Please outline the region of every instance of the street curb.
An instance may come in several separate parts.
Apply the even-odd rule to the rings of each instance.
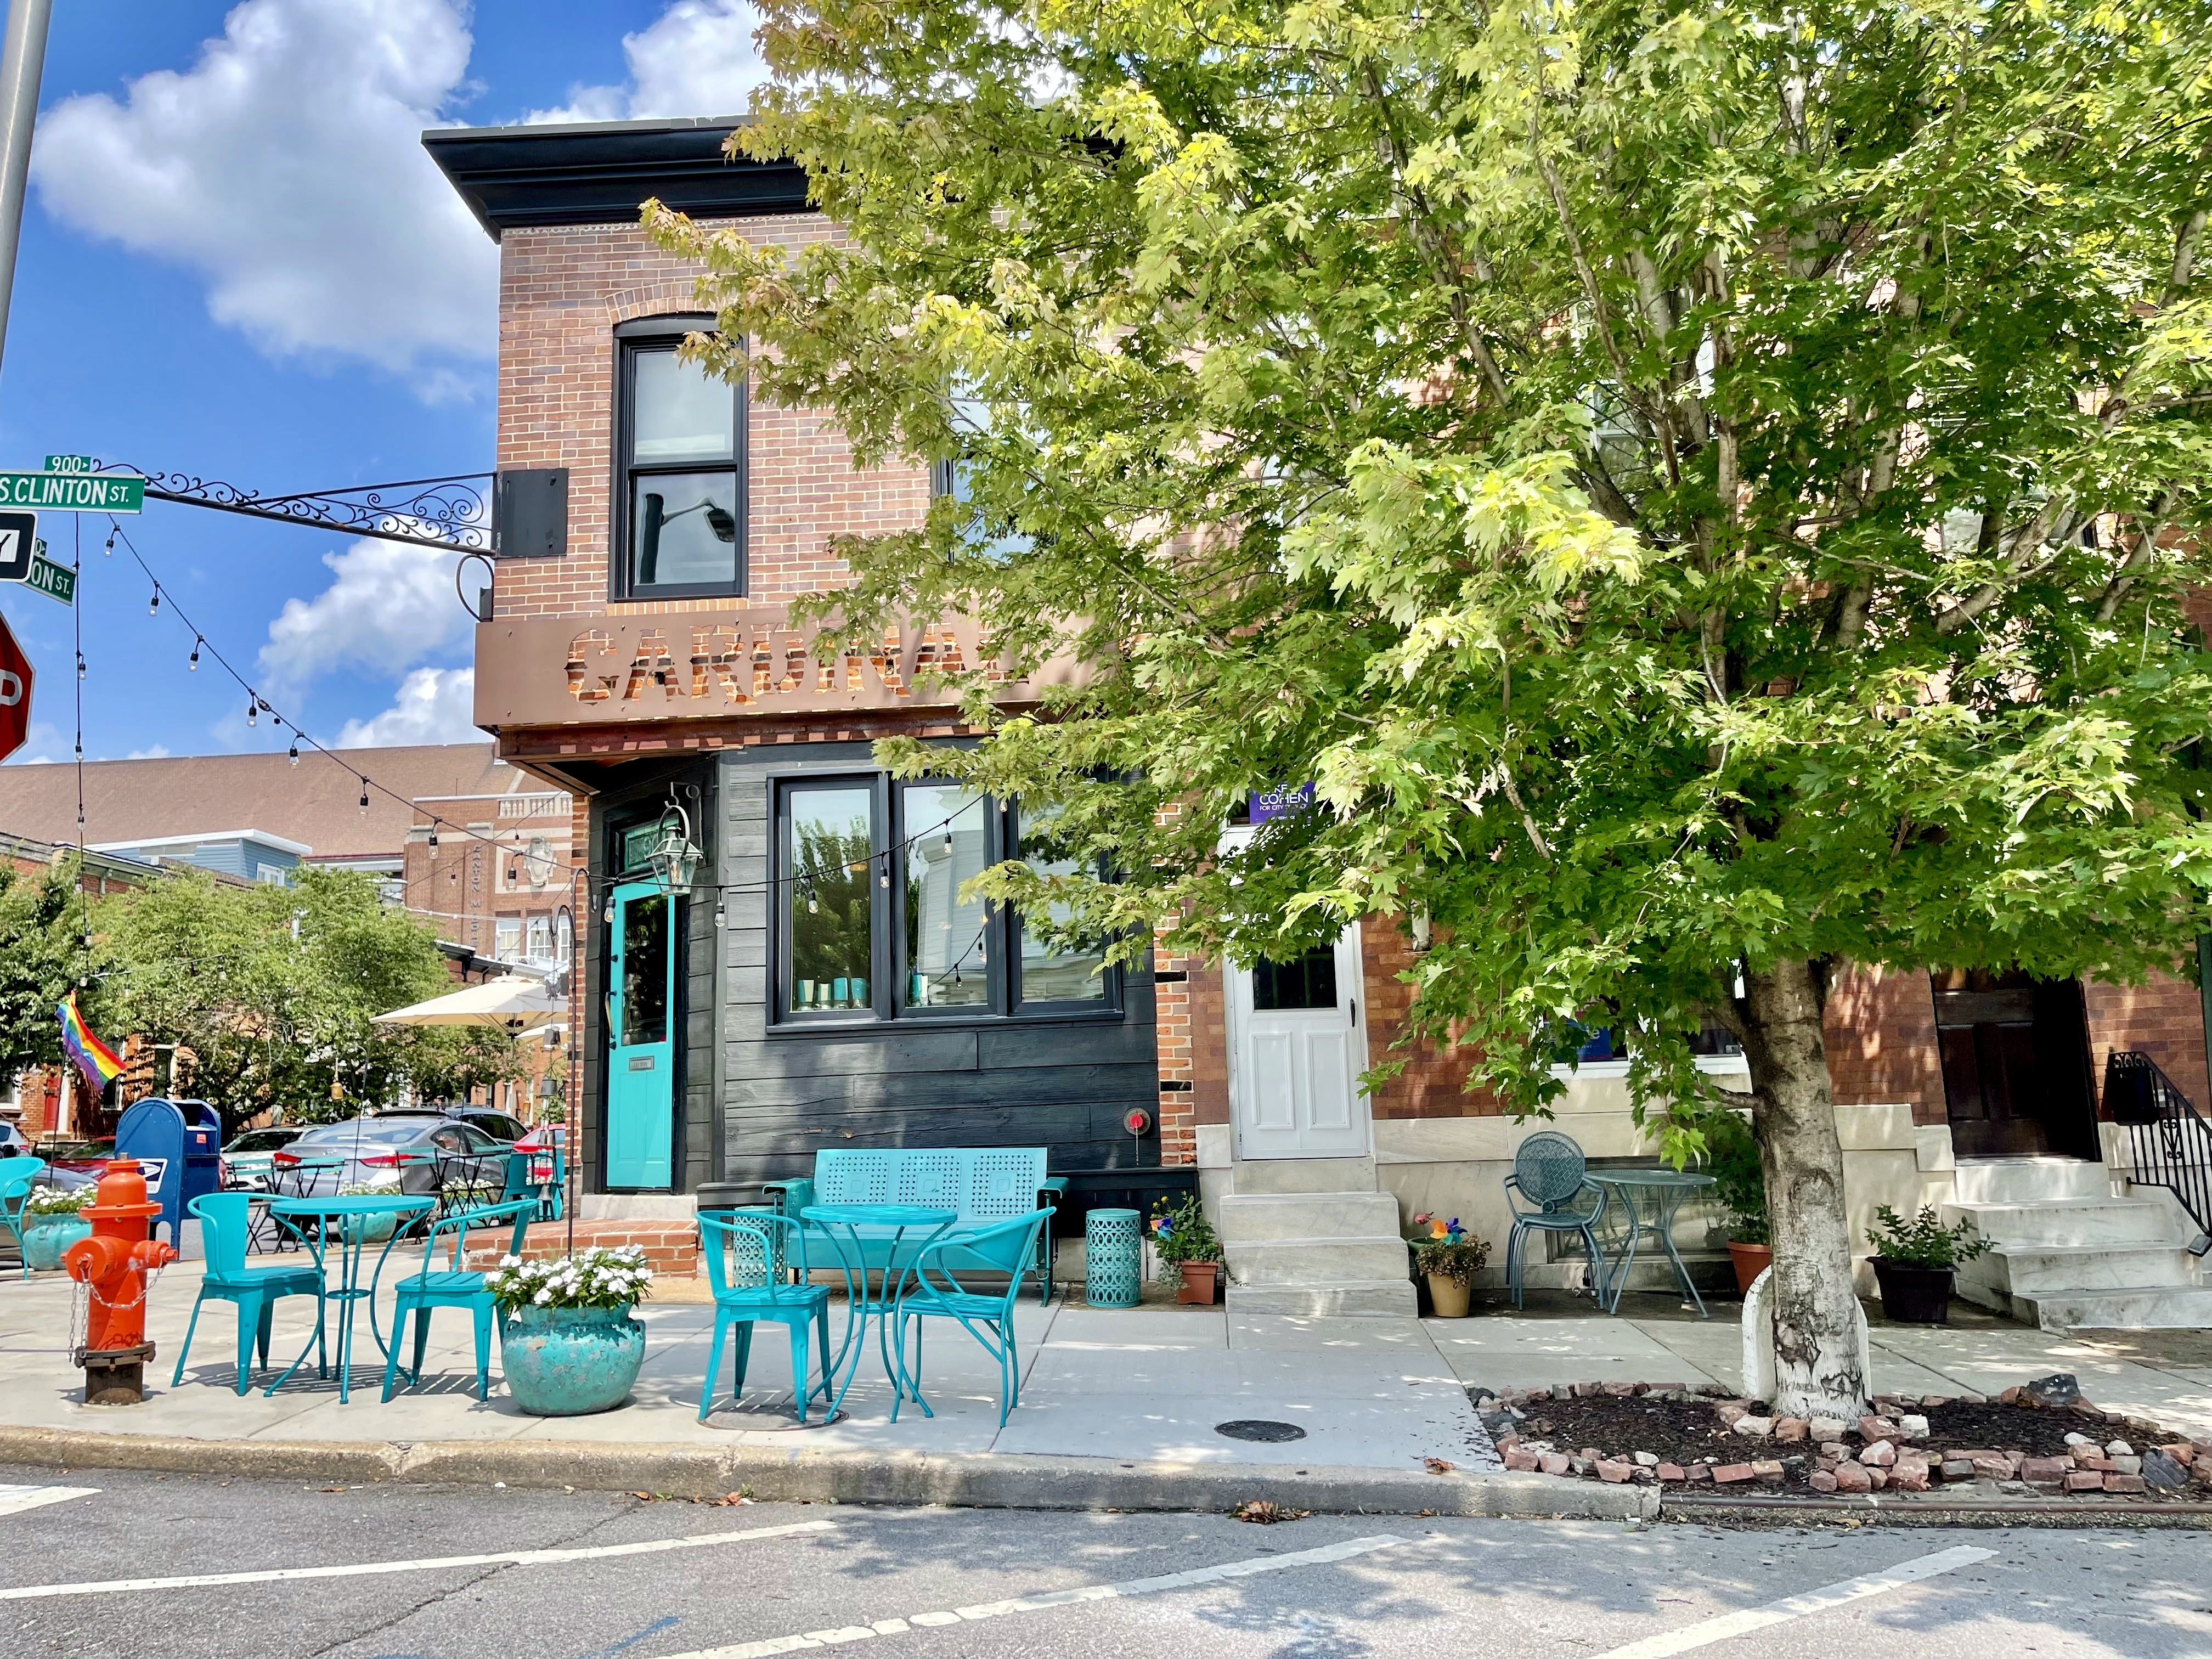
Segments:
[[[0,1464],[192,1473],[332,1484],[428,1483],[647,1492],[677,1498],[709,1498],[744,1490],[758,1501],[1079,1510],[1225,1511],[1255,1498],[1317,1512],[1541,1519],[1652,1520],[1661,1510],[1655,1487],[1588,1486],[1521,1473],[1435,1474],[1344,1467],[1134,1462],[1076,1456],[557,1442],[338,1442],[210,1441],[176,1437],[0,1426]]]
[[[2061,1528],[2141,1528],[2212,1530],[2212,1504],[2187,1501],[2124,1501],[2094,1504],[2051,1498],[1933,1498],[1917,1494],[1900,1496],[1692,1495],[1668,1493],[1661,1498],[1660,1519],[1681,1522],[1725,1522],[1750,1526],[1798,1526],[1841,1521],[1855,1526],[1921,1527],[2005,1526]]]

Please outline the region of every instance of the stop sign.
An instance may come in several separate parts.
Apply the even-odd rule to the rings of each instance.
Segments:
[[[26,743],[30,717],[33,674],[32,665],[6,624],[4,617],[0,617],[0,760],[3,760]]]

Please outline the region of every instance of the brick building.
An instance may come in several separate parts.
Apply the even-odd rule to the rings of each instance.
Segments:
[[[867,744],[887,732],[957,740],[967,734],[926,679],[933,664],[974,660],[975,635],[958,619],[910,622],[863,653],[817,662],[788,602],[842,580],[832,537],[917,524],[934,487],[927,467],[854,468],[837,428],[817,414],[766,407],[680,363],[674,350],[697,315],[691,272],[648,244],[635,223],[646,197],[787,247],[830,236],[794,167],[725,161],[726,120],[431,132],[426,146],[501,247],[499,464],[509,512],[477,652],[477,719],[512,763],[577,794],[571,853],[589,882],[579,941],[585,1072],[580,1167],[600,1214],[678,1212],[696,1199],[744,1200],[830,1145],[1042,1145],[1083,1192],[1158,1190],[1196,1172],[1228,1243],[1237,1299],[1255,1310],[1412,1311],[1401,1219],[1421,1208],[1462,1215],[1493,1241],[1506,1229],[1499,1182],[1528,1132],[1465,1085],[1468,1056],[1425,1052],[1369,1098],[1358,1079],[1387,1053],[1405,1007],[1413,943],[1388,922],[1369,922],[1300,961],[1241,969],[1165,957],[1128,974],[1046,955],[1012,918],[958,904],[959,880],[1020,848],[1019,809],[880,775]],[[1856,1234],[1878,1203],[1957,1205],[2004,1240],[1972,1293],[2054,1322],[2206,1322],[2186,1218],[2160,1193],[2123,1190],[2126,1149],[2099,1109],[2104,1063],[2113,1050],[2148,1053],[2193,1100],[2212,1105],[2196,988],[2170,981],[2137,989],[1849,971],[1834,988],[1828,1036]],[[1625,1062],[1600,1032],[1569,1071],[1559,1120],[1599,1164],[1653,1159],[1632,1121]],[[666,897],[648,859],[672,830],[702,854],[689,898]],[[1699,1273],[1725,1272],[1711,1211],[1686,1207],[1676,1237]],[[1725,1086],[1747,1083],[1742,1058],[1716,1036],[1699,1063]],[[1532,1264],[1532,1282],[1580,1282],[1583,1263],[1566,1253]],[[1156,1126],[1132,1137],[1124,1116],[1140,1107]]]

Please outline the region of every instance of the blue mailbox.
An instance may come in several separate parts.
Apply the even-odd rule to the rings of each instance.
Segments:
[[[115,1138],[115,1157],[137,1158],[144,1171],[150,1200],[161,1205],[161,1213],[154,1219],[153,1237],[175,1245],[179,1242],[187,1205],[192,1198],[217,1191],[220,1186],[221,1123],[219,1115],[208,1102],[191,1100],[178,1102],[155,1097],[136,1102],[122,1115]]]

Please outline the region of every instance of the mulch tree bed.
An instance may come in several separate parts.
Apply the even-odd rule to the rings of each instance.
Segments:
[[[2087,1402],[2072,1376],[2060,1374],[1987,1398],[1980,1396],[1878,1397],[1861,1420],[1776,1418],[1763,1403],[1730,1396],[1717,1388],[1642,1382],[1581,1383],[1553,1389],[1469,1391],[1509,1469],[1686,1490],[1770,1492],[1818,1496],[1884,1492],[1913,1492],[1981,1480],[2002,1492],[2212,1500],[2212,1443]]]

